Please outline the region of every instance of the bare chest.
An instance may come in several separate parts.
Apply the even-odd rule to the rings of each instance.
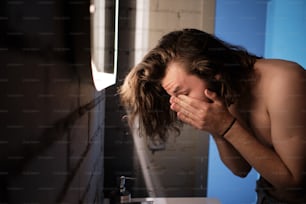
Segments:
[[[258,110],[250,113],[248,119],[247,119],[249,127],[257,138],[263,143],[268,146],[272,147],[271,132],[271,125],[269,116],[267,111],[263,108],[258,108]]]
[[[255,98],[251,101],[249,101],[247,105],[242,105],[240,109],[239,107],[236,111],[236,116],[243,125],[249,129],[260,142],[267,146],[272,147],[271,132],[271,127],[270,118],[267,110],[263,102],[262,103],[263,99],[259,98]]]

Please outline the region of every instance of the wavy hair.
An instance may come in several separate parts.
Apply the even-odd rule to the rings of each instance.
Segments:
[[[129,124],[132,129],[136,118],[138,118],[140,127],[143,129],[143,134],[147,136],[154,141],[166,142],[170,131],[176,130],[179,134],[181,124],[178,120],[175,113],[170,108],[169,99],[170,97],[161,85],[161,80],[164,78],[168,64],[173,61],[182,62],[185,66],[187,73],[193,74],[208,82],[208,88],[216,93],[223,98],[227,106],[235,102],[247,87],[256,59],[261,58],[251,54],[241,47],[232,45],[219,39],[215,36],[196,29],[185,29],[171,32],[162,37],[158,44],[144,56],[141,62],[131,69],[125,78],[123,83],[119,90],[120,99],[127,112]],[[216,78],[217,73],[220,77]]]

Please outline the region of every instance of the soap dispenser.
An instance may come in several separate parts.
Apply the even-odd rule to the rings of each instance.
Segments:
[[[120,179],[120,203],[130,203],[131,201],[131,194],[126,188],[126,180],[134,180],[135,178],[123,176],[121,176]]]

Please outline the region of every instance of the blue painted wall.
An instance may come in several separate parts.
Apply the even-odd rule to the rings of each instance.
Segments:
[[[267,1],[241,0],[216,0],[216,11],[215,34],[222,39],[233,44],[243,46],[251,52],[260,56],[264,56],[265,42],[266,10]],[[219,154],[212,138],[210,141],[209,157],[208,172],[208,184],[207,197],[218,197],[222,204],[248,204],[255,203],[256,200],[255,185],[258,175],[254,170],[245,178],[240,178],[232,174],[225,166],[219,158]]]
[[[267,34],[266,39],[265,56],[269,58],[281,58],[298,62],[306,69],[306,0],[296,0],[288,1],[271,0],[268,4],[267,29],[266,27]]]

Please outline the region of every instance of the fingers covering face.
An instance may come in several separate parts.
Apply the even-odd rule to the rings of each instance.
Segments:
[[[175,97],[176,96],[171,97],[170,101],[171,105],[171,109],[177,113],[178,118],[184,122],[189,124],[198,128],[199,124],[203,124],[203,118],[205,118],[205,110],[204,112],[202,108],[203,105],[201,101],[198,101],[187,96],[183,96]]]

